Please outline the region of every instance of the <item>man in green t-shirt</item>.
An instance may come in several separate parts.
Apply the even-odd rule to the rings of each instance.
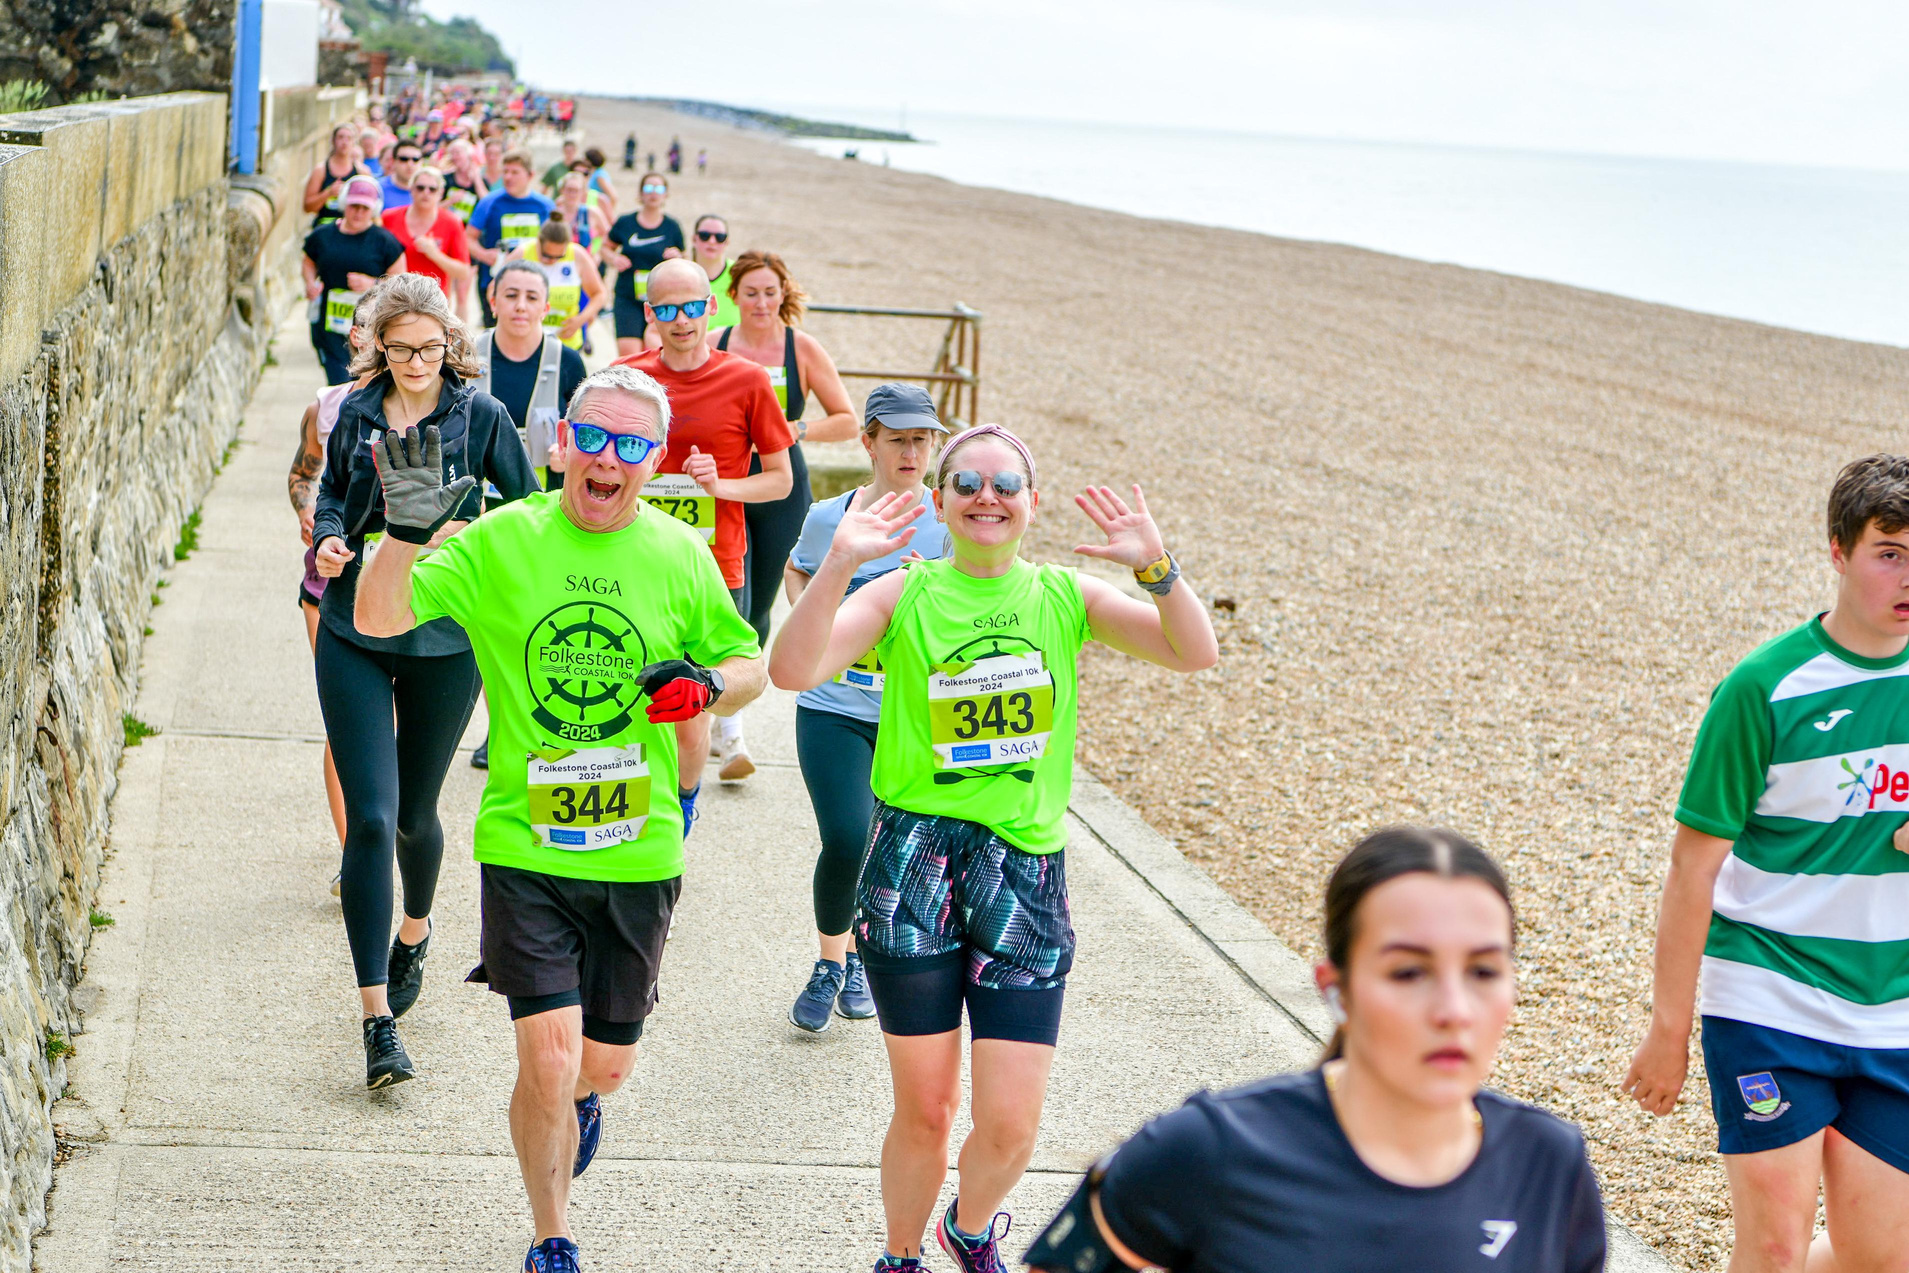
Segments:
[[[1717,687],[1698,733],[1675,815],[1677,827],[1659,913],[1651,1023],[1623,1085],[1642,1107],[1659,1116],[1671,1113],[1685,1081],[1692,1019],[1701,1012],[1703,1054],[1734,1211],[1733,1273],[1865,1273],[1909,1269],[1909,860],[1909,640],[1909,458],[1877,454],[1847,465],[1831,490],[1828,509],[1829,559],[1839,578],[1833,608],[1751,652]],[[1813,1240],[1819,1188],[1826,1200],[1828,1233]]]
[[[684,864],[674,724],[703,713],[731,714],[759,695],[766,679],[754,633],[731,601],[719,569],[698,532],[643,502],[639,493],[665,455],[671,407],[660,384],[632,368],[607,368],[581,382],[557,433],[567,476],[563,488],[487,513],[424,560],[417,552],[471,484],[467,477],[442,485],[436,430],[388,435],[374,451],[386,501],[387,542],[360,578],[355,617],[361,632],[390,637],[437,617],[451,617],[467,630],[487,691],[491,718],[491,764],[473,841],[482,876],[481,962],[469,977],[508,997],[520,1067],[509,1119],[537,1230],[532,1255],[557,1268],[576,1255],[567,1224],[568,1182],[590,1162],[601,1130],[600,1094],[614,1091],[629,1075],[645,1018],[655,1004],[657,973]]]
[[[571,171],[571,166],[579,157],[578,142],[568,139],[562,143],[560,159],[548,167],[540,179],[540,184],[554,200],[563,181]]]

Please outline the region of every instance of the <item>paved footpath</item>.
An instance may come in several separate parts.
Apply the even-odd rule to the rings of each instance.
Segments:
[[[364,1091],[358,1010],[338,905],[327,890],[338,856],[321,789],[322,728],[295,587],[302,550],[284,490],[299,414],[321,381],[301,324],[289,324],[250,406],[238,450],[206,501],[198,551],[172,571],[151,621],[136,715],[162,731],[125,756],[100,907],[118,920],[94,939],[83,1000],[89,1007],[60,1120],[75,1152],[61,1167],[35,1267],[53,1273],[105,1270],[516,1270],[531,1234],[505,1120],[515,1061],[502,1001],[460,979],[476,958],[476,875],[469,844],[483,776],[464,762],[483,728],[480,713],[442,794],[447,847],[426,989],[401,1028],[422,1079],[373,1097]],[[745,718],[759,774],[736,789],[708,784],[660,993],[631,1084],[607,1101],[603,1151],[575,1192],[572,1217],[588,1270],[866,1270],[882,1236],[877,1165],[889,1098],[876,1023],[839,1021],[819,1037],[795,1031],[784,1015],[814,959],[808,889],[817,836],[794,756],[793,696],[772,690]],[[1308,1063],[1324,1023],[1298,959],[1092,780],[1081,780],[1068,854],[1080,945],[1043,1132],[1030,1173],[1013,1197],[1016,1255],[1088,1163],[1151,1115],[1174,1107],[1190,1092]]]

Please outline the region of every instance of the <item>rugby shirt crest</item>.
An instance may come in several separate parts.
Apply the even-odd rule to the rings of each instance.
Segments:
[[[1909,1048],[1909,855],[1894,849],[1891,836],[1909,814],[1909,650],[1889,659],[1864,658],[1837,645],[1816,618],[1765,644],[1737,665],[1715,691],[1695,743],[1675,819],[1695,830],[1734,842],[1718,878],[1702,970],[1701,1012],[1859,1048]]]

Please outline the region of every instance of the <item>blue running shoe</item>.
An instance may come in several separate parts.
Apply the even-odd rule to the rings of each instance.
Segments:
[[[578,1258],[578,1249],[574,1242],[565,1237],[552,1237],[534,1245],[528,1250],[523,1267],[523,1273],[581,1273]]]
[[[875,1263],[872,1273],[921,1273],[923,1267],[919,1257],[909,1257],[895,1256],[884,1253]]]
[[[1006,1212],[997,1212],[985,1234],[972,1238],[957,1233],[953,1224],[958,1202],[950,1202],[937,1229],[938,1243],[964,1273],[1006,1273],[999,1254],[998,1243],[1011,1229],[1011,1215]],[[1008,1222],[996,1233],[996,1224],[1002,1221]]]
[[[700,791],[700,782],[696,788],[686,791],[679,790],[679,799],[682,811],[683,827],[683,840],[686,841],[698,816],[696,804]]]
[[[842,1017],[853,1020],[866,1019],[876,1015],[876,1007],[869,988],[864,966],[855,950],[846,953],[846,969],[844,981],[836,1001],[836,1010]]]
[[[573,1178],[580,1176],[589,1166],[597,1151],[601,1139],[602,1121],[599,1095],[594,1092],[576,1104],[579,1135],[578,1148],[573,1169]]]
[[[842,990],[845,978],[843,965],[818,958],[806,987],[790,1009],[789,1019],[793,1025],[807,1032],[818,1033],[828,1029],[837,996]]]

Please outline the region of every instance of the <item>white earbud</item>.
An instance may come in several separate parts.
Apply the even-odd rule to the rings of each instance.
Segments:
[[[1323,990],[1322,994],[1329,1013],[1337,1024],[1344,1025],[1347,1020],[1347,1014],[1343,1006],[1340,988],[1336,985],[1330,985]]]

